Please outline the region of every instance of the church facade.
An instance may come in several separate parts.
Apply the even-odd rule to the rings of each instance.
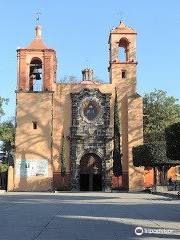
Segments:
[[[132,148],[143,143],[143,108],[142,97],[137,94],[136,85],[136,70],[137,66],[136,53],[136,31],[128,27],[121,21],[119,26],[111,30],[109,38],[109,83],[100,83],[95,81],[93,77],[93,70],[88,68],[82,70],[82,81],[79,83],[57,83],[56,78],[57,62],[55,50],[45,45],[42,39],[41,32],[41,26],[36,26],[36,32],[35,39],[25,48],[17,49],[18,77],[16,95],[16,122],[15,159],[14,168],[9,170],[8,191],[51,191],[56,190],[109,191],[112,189],[114,176],[113,169],[114,131],[114,119],[115,99],[117,104],[120,127],[120,136],[122,175],[121,187],[130,190],[136,190],[143,189],[144,183],[144,175],[143,168],[137,168],[133,166],[132,155]],[[124,59],[121,59],[121,51],[124,55]]]

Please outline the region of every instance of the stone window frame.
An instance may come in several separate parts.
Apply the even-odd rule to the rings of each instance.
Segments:
[[[82,101],[79,108],[79,113],[83,121],[84,121],[89,124],[92,124],[90,123],[97,125],[95,124],[99,124],[99,121],[102,120],[103,116],[103,110],[101,105],[100,100],[97,96],[86,96]],[[98,107],[99,108],[98,113],[96,117],[94,119],[90,120],[84,115],[84,103],[88,101],[95,101],[97,103]]]

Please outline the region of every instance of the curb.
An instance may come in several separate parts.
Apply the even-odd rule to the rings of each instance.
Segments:
[[[178,199],[180,200],[180,196],[177,195],[177,193],[175,194],[164,192],[152,192],[153,195],[156,195],[163,196],[171,198]]]

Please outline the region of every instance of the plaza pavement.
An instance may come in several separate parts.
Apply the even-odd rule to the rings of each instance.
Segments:
[[[61,193],[6,193],[0,195],[0,240],[89,240],[97,240],[142,239],[180,239],[180,210],[180,200],[164,196],[140,193],[117,193],[87,192],[73,193],[63,192]],[[160,231],[156,229],[161,229],[171,230],[171,234],[156,234],[144,233],[138,237],[134,232],[136,227],[141,227],[140,232],[144,231]]]

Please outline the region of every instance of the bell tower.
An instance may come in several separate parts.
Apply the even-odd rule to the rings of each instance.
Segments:
[[[123,94],[127,93],[129,95],[135,94],[136,92],[136,68],[137,64],[136,57],[136,37],[137,33],[134,29],[127,27],[122,20],[117,28],[113,28],[110,34],[109,40],[110,54],[109,68],[110,74],[110,79],[111,83],[117,85],[121,85],[121,90],[123,87]]]
[[[44,43],[42,39],[42,30],[40,25],[37,25],[35,29],[35,39],[31,42],[27,48],[21,48],[17,50],[18,66],[18,79],[17,90],[22,91],[32,91],[36,92],[43,91],[49,91],[53,90],[54,84],[56,81],[56,67],[57,63],[55,50],[47,47]]]
[[[133,165],[132,148],[143,143],[143,104],[142,97],[137,94],[136,83],[136,69],[137,65],[136,54],[136,38],[137,34],[135,30],[131,28],[126,26],[124,22],[121,21],[118,27],[112,29],[110,33],[109,40],[109,65],[110,83],[114,85],[115,91],[117,93],[117,97],[119,110],[119,114],[121,134],[120,140],[121,144],[121,151],[123,155],[121,160],[122,162],[122,174],[123,186],[129,190],[142,189],[143,187],[143,169],[139,168],[135,168]]]
[[[56,67],[57,63],[55,50],[46,46],[42,39],[42,34],[41,27],[39,24],[35,29],[35,39],[25,48],[21,48],[17,50],[18,63],[17,74],[16,108],[16,129],[15,152],[14,184],[14,191],[47,191],[52,190],[53,174],[52,154],[53,134],[53,98],[56,85]]]

